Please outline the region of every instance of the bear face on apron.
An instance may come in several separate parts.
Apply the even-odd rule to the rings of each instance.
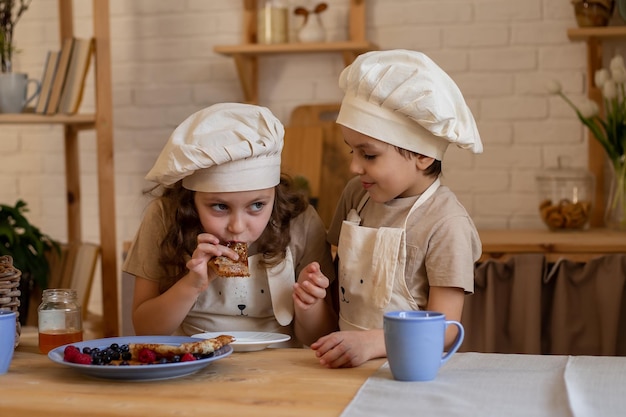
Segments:
[[[246,330],[274,332],[280,330],[280,326],[289,326],[293,320],[294,310],[292,295],[295,276],[293,257],[291,251],[287,247],[285,259],[279,264],[268,269],[259,264],[262,254],[253,255],[248,258],[250,273],[250,277],[217,278],[211,282],[208,289],[199,295],[197,300],[181,326],[182,334],[189,334],[210,331],[242,331]]]
[[[360,213],[369,198],[368,193],[363,197],[356,210],[352,209],[342,224],[338,245],[339,269],[339,324],[340,330],[346,330],[383,328],[383,312],[395,310],[419,310],[417,303],[408,290],[405,278],[406,252],[406,222],[410,215],[429,198],[433,195],[440,185],[438,178],[415,202],[404,220],[404,228],[385,227],[375,228],[361,226]]]

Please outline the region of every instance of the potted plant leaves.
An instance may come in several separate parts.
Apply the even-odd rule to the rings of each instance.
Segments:
[[[14,207],[7,205],[0,205],[0,255],[10,255],[13,259],[13,265],[22,272],[20,287],[22,292],[20,309],[20,322],[25,325],[27,317],[30,295],[35,288],[43,289],[47,288],[50,270],[50,255],[61,255],[61,248],[60,243],[54,240],[49,236],[41,232],[39,228],[31,224],[24,214],[28,211],[27,204],[19,199]]]

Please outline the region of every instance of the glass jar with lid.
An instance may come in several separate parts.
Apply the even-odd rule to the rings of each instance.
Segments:
[[[58,346],[78,342],[83,340],[82,318],[82,312],[77,297],[77,292],[73,289],[47,289],[43,291],[42,302],[38,308],[38,317],[39,349],[41,353],[46,353]]]
[[[592,203],[595,193],[595,179],[592,173],[585,169],[571,167],[568,158],[558,157],[558,167],[541,171],[536,177],[539,197],[539,210],[542,220],[550,230],[579,230],[588,228],[592,209]]]
[[[260,8],[257,13],[257,42],[261,44],[275,44],[288,42],[288,33],[289,9],[287,3],[283,0],[265,0],[259,3]]]

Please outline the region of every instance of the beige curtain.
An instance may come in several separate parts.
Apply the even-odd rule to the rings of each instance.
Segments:
[[[600,256],[583,263],[562,259],[550,266],[541,254],[512,255],[507,261],[489,260],[475,267],[475,294],[466,297],[462,320],[466,333],[460,351],[511,353],[581,355],[615,355],[626,356],[626,254]]]
[[[554,294],[548,326],[549,330],[548,353],[555,354],[588,355],[626,355],[626,254],[600,256],[583,264],[562,259],[554,265],[548,277],[548,282],[554,281]]]
[[[466,297],[462,319],[465,330],[465,339],[459,351],[497,352],[502,353],[541,353],[541,309],[542,283],[546,272],[545,257],[539,254],[514,255],[506,261],[488,260],[475,268],[475,294]]]

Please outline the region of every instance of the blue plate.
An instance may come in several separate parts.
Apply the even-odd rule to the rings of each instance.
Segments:
[[[198,371],[215,361],[228,356],[233,352],[232,346],[227,345],[216,351],[212,357],[185,362],[143,365],[114,366],[98,365],[85,365],[72,363],[64,361],[64,350],[68,344],[51,350],[47,355],[52,361],[64,366],[72,368],[85,375],[100,378],[124,380],[157,380],[175,378],[185,376]],[[189,342],[198,342],[197,338],[181,336],[131,336],[127,337],[118,337],[89,340],[70,344],[82,350],[83,347],[98,348],[102,349],[108,347],[113,343],[121,344],[138,343],[156,343],[176,345]]]

